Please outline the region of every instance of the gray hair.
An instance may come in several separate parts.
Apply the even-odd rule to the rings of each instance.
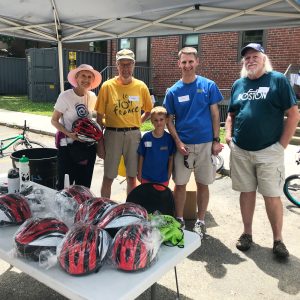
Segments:
[[[264,57],[265,57],[263,70],[265,74],[266,73],[271,72],[273,69],[271,62],[267,55],[263,53],[259,52],[260,55]],[[245,58],[242,58],[242,61],[241,61],[243,64],[240,74],[240,76],[244,78],[247,77],[248,77],[249,72],[250,71],[246,70],[245,63]]]

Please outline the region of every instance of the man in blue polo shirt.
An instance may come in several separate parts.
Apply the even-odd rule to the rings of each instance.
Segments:
[[[299,114],[295,95],[286,77],[282,74],[273,70],[270,61],[263,48],[260,44],[250,43],[241,52],[243,65],[240,78],[233,85],[231,92],[231,97],[226,124],[226,141],[231,150],[231,168],[232,188],[240,192],[240,206],[244,228],[243,233],[238,240],[236,246],[241,251],[248,251],[252,244],[252,224],[256,199],[256,190],[263,195],[268,216],[273,232],[273,253],[280,258],[288,257],[289,253],[282,239],[283,209],[280,197],[285,179],[284,170],[284,151],[294,133],[299,120]],[[288,117],[284,120],[285,114]]]
[[[179,51],[178,58],[179,56],[178,65],[182,73],[182,78],[173,85],[167,92],[164,100],[164,104],[170,117],[167,125],[170,133],[175,141],[177,149],[174,160],[174,166],[173,179],[175,183],[174,193],[177,218],[184,228],[183,212],[186,198],[186,185],[189,181],[191,173],[193,170],[197,186],[197,195],[198,217],[193,230],[199,234],[201,239],[206,231],[205,222],[205,216],[209,200],[209,190],[208,185],[214,181],[216,172],[216,161],[214,155],[219,154],[223,146],[220,144],[219,131],[220,126],[218,104],[223,98],[217,86],[213,81],[196,74],[196,69],[199,64],[199,60],[196,49],[191,47],[186,47]]]

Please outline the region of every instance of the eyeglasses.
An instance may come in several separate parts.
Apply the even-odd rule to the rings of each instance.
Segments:
[[[129,68],[133,67],[134,64],[131,62],[129,63],[124,64],[126,63],[118,63],[118,66],[122,68]]]
[[[189,155],[184,155],[184,166],[189,169],[194,169],[195,167],[196,162],[194,160],[193,164],[193,167],[190,167],[188,161],[188,159]]]

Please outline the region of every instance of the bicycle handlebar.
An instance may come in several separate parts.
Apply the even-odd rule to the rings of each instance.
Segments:
[[[22,135],[25,136],[26,131],[29,130],[29,127],[26,126],[26,120],[24,120],[23,132]]]

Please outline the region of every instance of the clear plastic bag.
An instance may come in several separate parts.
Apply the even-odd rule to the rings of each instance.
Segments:
[[[111,243],[111,238],[107,232],[91,224],[75,223],[72,227],[62,242],[58,247],[57,252],[58,261],[63,270],[72,275],[84,275],[98,271],[104,263],[108,253]]]
[[[55,201],[53,209],[57,217],[65,222],[69,226],[74,223],[74,217],[76,212],[79,207],[79,205],[88,200],[94,197],[93,193],[86,187],[78,185],[72,185],[56,193],[55,197]]]
[[[14,235],[14,239],[15,247],[19,255],[23,257],[32,259],[36,261],[39,260],[40,251],[49,250],[55,253],[57,247],[64,237],[68,230],[68,228],[63,222],[58,220],[54,218],[40,218],[34,217],[27,220],[22,224]]]
[[[160,232],[163,238],[163,244],[169,246],[178,246],[179,248],[183,248],[184,246],[184,233],[182,229],[181,228],[181,224],[173,217],[169,215],[163,215],[159,213],[149,214],[149,219],[152,225],[153,226],[157,228]]]
[[[27,200],[23,195],[16,193],[8,193],[10,194],[1,195],[0,198],[0,228],[5,226],[18,225],[22,224],[23,222],[32,216],[32,215],[29,204]]]
[[[142,220],[147,220],[148,216],[146,209],[139,205],[131,202],[127,202],[125,203],[119,204],[113,207],[105,213],[99,221],[98,226],[101,228],[109,229],[110,228],[117,228],[129,225],[138,222]]]
[[[130,272],[140,271],[149,267],[157,260],[157,256],[162,240],[162,238],[159,231],[148,222],[139,222],[122,228],[118,231],[113,241],[110,253],[111,262],[117,269]]]
[[[101,197],[96,197],[88,200],[81,204],[80,205],[75,215],[74,222],[75,223],[77,222],[90,223],[94,225],[97,225],[99,221],[106,212],[110,209],[117,205],[117,203],[107,198]]]

